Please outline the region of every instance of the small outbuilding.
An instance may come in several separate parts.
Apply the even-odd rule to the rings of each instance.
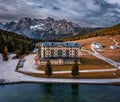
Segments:
[[[117,46],[116,45],[112,45],[111,44],[110,49],[117,49]]]
[[[103,47],[104,46],[99,43],[93,42],[91,45],[93,48],[102,49]]]

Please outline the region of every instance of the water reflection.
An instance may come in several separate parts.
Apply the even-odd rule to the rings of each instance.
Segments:
[[[120,98],[119,95],[120,91],[120,87],[107,85],[86,85],[68,84],[16,84],[12,85],[6,85],[0,86],[0,102],[120,102]]]
[[[52,93],[53,90],[52,89],[52,84],[44,84],[44,89],[45,93],[53,94]]]
[[[52,89],[53,85],[51,84],[44,84],[43,91],[45,97],[43,98],[43,102],[51,102],[51,100],[55,100],[53,98],[54,95],[53,94],[53,87]]]
[[[71,84],[71,91],[72,97],[72,101],[77,102],[79,101],[79,84]]]
[[[3,86],[1,83],[0,88],[4,88],[5,87],[4,83]]]

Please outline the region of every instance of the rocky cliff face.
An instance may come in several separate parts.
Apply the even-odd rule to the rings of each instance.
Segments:
[[[0,29],[4,28],[3,27],[3,24],[1,22],[0,24]]]
[[[21,19],[17,22],[10,22],[4,25],[4,29],[10,31],[15,32],[21,34],[23,34],[30,37],[40,39],[56,39],[62,35],[63,36],[73,35],[73,34],[81,29],[81,27],[77,24],[70,22],[69,22],[65,20],[55,20],[52,18],[49,17],[45,19],[39,19],[23,18]]]
[[[8,23],[7,22],[4,26],[3,24],[3,28],[4,28],[9,31],[10,30],[12,30],[14,26],[16,23],[17,22],[12,21]]]

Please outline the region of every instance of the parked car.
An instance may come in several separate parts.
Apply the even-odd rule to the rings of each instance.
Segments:
[[[20,62],[25,62],[25,59],[20,59]]]
[[[22,68],[23,66],[23,64],[19,64],[18,67],[18,68]]]
[[[19,64],[23,64],[25,62],[19,62]]]
[[[20,59],[19,63],[18,68],[22,68],[24,65],[25,59]]]
[[[3,83],[5,80],[4,79],[0,79],[0,83]]]

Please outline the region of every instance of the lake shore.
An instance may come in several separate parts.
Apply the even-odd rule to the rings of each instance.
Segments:
[[[9,81],[7,80],[6,82],[6,80],[2,83],[0,83],[0,85],[10,84],[25,83],[43,83],[58,84],[64,84],[62,83],[67,84],[109,84],[120,83],[120,78],[106,79],[68,79],[62,78],[64,79],[60,78],[61,79],[57,78],[34,78],[33,76],[31,80],[31,78],[26,80],[20,80],[16,81],[18,80],[14,81],[10,80]]]
[[[0,80],[4,80],[0,82],[0,84],[6,84],[21,83],[30,83],[28,82],[35,83],[67,83],[65,84],[70,83],[76,84],[74,83],[80,84],[84,83],[85,84],[110,84],[120,82],[120,78],[113,78],[109,79],[111,78],[105,79],[83,79],[79,78],[81,79],[69,78],[70,79],[64,78],[39,78],[30,76],[20,73],[16,72],[15,69],[17,65],[19,60],[18,59],[14,59],[13,61],[12,57],[15,55],[13,54],[12,53],[9,57],[9,61],[8,62],[4,62],[2,61],[2,57],[0,54]],[[29,62],[28,66],[30,64]],[[33,57],[35,56],[34,54]],[[29,67],[30,69],[30,66]]]

